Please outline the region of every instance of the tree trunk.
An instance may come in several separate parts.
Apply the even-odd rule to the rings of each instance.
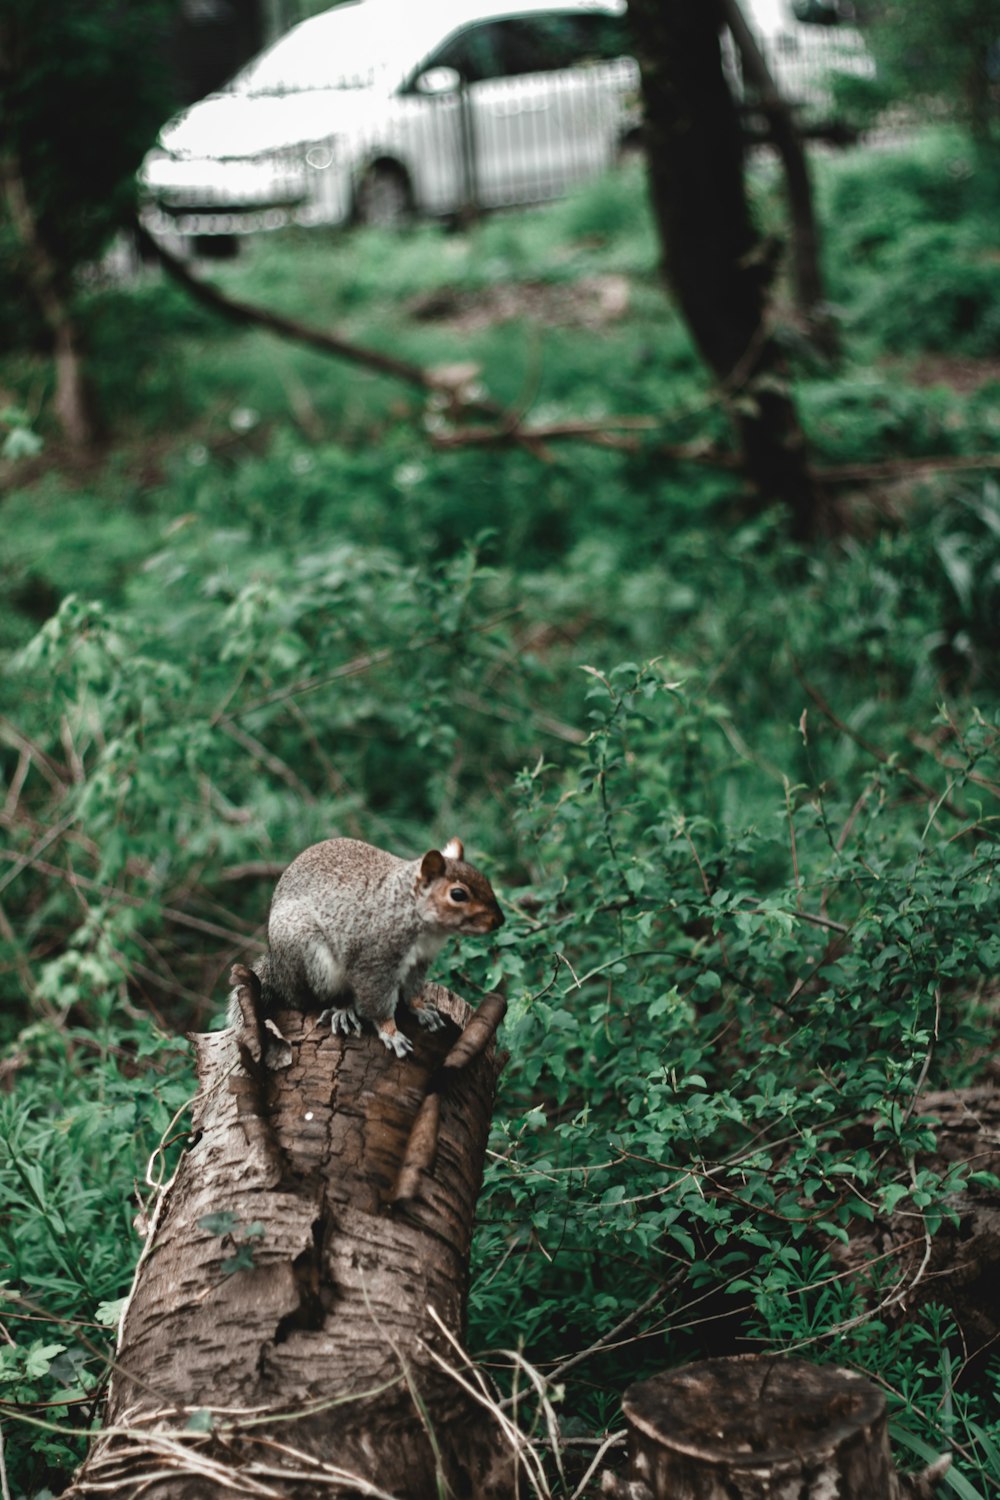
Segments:
[[[75,455],[84,456],[94,447],[97,431],[92,399],[85,373],[80,330],[55,262],[42,238],[28,195],[19,163],[11,151],[0,152],[0,181],[10,220],[23,250],[23,272],[26,284],[52,336],[55,374],[54,411],[64,436]]]
[[[888,1445],[886,1402],[881,1391],[852,1371],[811,1365],[803,1361],[752,1356],[706,1361],[635,1384],[624,1394],[623,1407],[629,1430],[629,1467],[626,1481],[607,1476],[604,1492],[630,1500],[787,1500],[901,1500],[905,1496],[929,1495],[948,1462],[940,1460],[917,1481],[902,1479],[893,1468]]]
[[[805,322],[807,332],[826,354],[836,352],[835,330],[826,307],[824,286],[819,254],[819,234],[814,211],[812,188],[807,159],[791,108],[776,85],[764,56],[737,0],[721,0],[723,14],[740,56],[744,78],[751,83],[769,126],[770,136],[781,160],[785,178],[792,247],[792,284],[797,308]]]
[[[481,1376],[463,1353],[469,1248],[498,1068],[492,1035],[505,1007],[499,996],[488,996],[474,1016],[464,1001],[435,985],[427,993],[450,1022],[432,1035],[413,1027],[414,1054],[398,1061],[373,1034],[343,1038],[311,1014],[281,1013],[260,1032],[256,1024],[257,982],[247,969],[234,971],[248,1028],[195,1037],[200,1084],[189,1148],[158,1206],[122,1323],[104,1426],[70,1492],[71,1497],[112,1493],[119,1500],[202,1500],[214,1496],[273,1496],[293,1500],[341,1494],[379,1494],[418,1500],[449,1492],[476,1500],[513,1493],[517,1459]]]
[[[644,94],[651,202],[664,253],[664,271],[696,344],[727,397],[747,473],[763,499],[781,499],[791,510],[795,533],[806,537],[821,528],[823,501],[809,471],[804,440],[788,387],[782,354],[765,321],[767,292],[774,257],[753,226],[744,187],[742,145],[738,113],[723,71],[720,41],[721,9],[713,0],[628,0]]]

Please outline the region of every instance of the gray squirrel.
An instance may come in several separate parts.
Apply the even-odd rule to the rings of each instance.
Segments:
[[[454,838],[441,850],[431,849],[420,859],[407,861],[355,839],[337,838],[314,844],[299,855],[281,875],[272,897],[268,925],[269,952],[252,966],[261,980],[265,1012],[281,1007],[322,1008],[321,1020],[329,1018],[333,1031],[361,1033],[361,1021],[371,1021],[384,1044],[400,1058],[412,1051],[412,1042],[396,1028],[394,1016],[398,1001],[403,999],[422,1026],[434,1031],[445,1023],[436,1008],[418,998],[428,967],[449,937],[494,932],[505,920],[487,878],[465,861],[462,842]],[[239,1024],[240,1011],[234,1000],[230,1004],[230,1023]]]

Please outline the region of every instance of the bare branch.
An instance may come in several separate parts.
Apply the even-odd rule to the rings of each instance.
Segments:
[[[293,341],[338,357],[396,379],[427,392],[442,392],[454,395],[455,385],[443,374],[356,343],[338,334],[313,327],[281,314],[230,297],[195,275],[142,225],[137,222],[135,229],[140,244],[152,254],[168,274],[204,306],[242,325],[260,327]],[[478,410],[491,409],[477,403]]]

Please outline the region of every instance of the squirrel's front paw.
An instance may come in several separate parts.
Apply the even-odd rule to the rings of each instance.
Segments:
[[[355,1010],[351,1007],[329,1007],[322,1011],[319,1017],[319,1024],[329,1021],[332,1033],[360,1036],[362,1032],[361,1021]]]
[[[405,1035],[398,1031],[393,1023],[389,1022],[378,1026],[377,1031],[380,1038],[388,1049],[394,1052],[398,1058],[402,1058],[412,1052],[413,1044]]]
[[[446,1026],[446,1019],[436,1007],[429,1004],[418,1006],[411,1006],[412,1011],[420,1025],[430,1031],[436,1031]]]

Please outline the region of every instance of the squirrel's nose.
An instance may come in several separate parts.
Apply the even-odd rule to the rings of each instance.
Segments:
[[[496,930],[504,924],[505,918],[499,907],[496,907],[492,931]]]

